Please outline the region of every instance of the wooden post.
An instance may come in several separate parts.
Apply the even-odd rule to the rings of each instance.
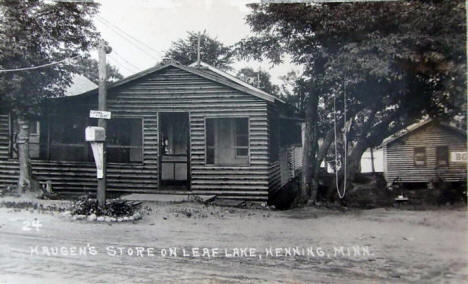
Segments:
[[[99,44],[99,86],[98,103],[98,107],[100,111],[106,111],[107,107],[107,87],[106,85],[107,81],[106,58],[106,54],[110,54],[111,50],[102,39]],[[98,179],[97,198],[99,207],[104,209],[106,201],[106,170],[107,166],[106,159],[106,143],[104,140],[103,145],[103,175],[101,179]],[[98,121],[98,126],[103,127],[105,132],[107,126],[106,119],[99,118]]]
[[[372,174],[373,173],[375,173],[374,158],[373,151],[373,147],[370,147],[371,163]]]
[[[257,88],[260,88],[260,77],[261,67],[259,67],[257,74]]]

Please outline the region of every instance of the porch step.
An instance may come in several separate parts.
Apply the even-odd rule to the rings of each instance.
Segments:
[[[121,199],[131,201],[139,201],[160,202],[168,203],[179,202],[184,202],[189,200],[189,195],[187,194],[181,194],[183,195],[177,194],[140,194],[136,193],[134,194],[129,194],[123,195],[122,194]]]

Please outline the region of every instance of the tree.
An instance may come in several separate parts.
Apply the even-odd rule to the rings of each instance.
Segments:
[[[21,70],[0,73],[0,103],[12,112],[17,119],[19,128],[18,149],[18,154],[20,166],[20,174],[18,185],[20,191],[31,189],[32,183],[29,158],[29,128],[28,119],[40,113],[40,104],[49,98],[63,96],[65,89],[71,82],[73,67],[70,63],[73,58],[87,54],[88,50],[97,44],[98,35],[91,19],[98,12],[98,4],[85,2],[57,2],[38,0],[0,0],[0,69],[7,70],[41,65],[58,62],[41,68]]]
[[[197,61],[198,47],[198,39],[200,36],[200,57],[202,61],[224,71],[228,71],[233,69],[229,66],[233,63],[234,55],[230,47],[226,46],[215,38],[211,37],[205,33],[188,32],[186,39],[180,39],[172,43],[172,47],[164,53],[163,61],[173,60],[185,65],[189,65]]]
[[[240,79],[247,83],[260,89],[272,95],[276,96],[280,96],[280,88],[276,85],[271,82],[271,75],[263,70],[255,71],[249,67],[245,67],[240,69],[236,75]]]
[[[280,87],[282,95],[285,101],[289,107],[289,114],[293,114],[303,118],[305,114],[305,93],[307,89],[307,82],[295,71],[290,71],[286,75],[279,77],[282,81],[281,87]]]
[[[99,82],[98,61],[94,59],[88,58],[84,58],[77,62],[79,63],[75,67],[75,72],[83,75],[92,81],[93,83],[98,84]],[[116,67],[108,63],[107,66],[107,75],[109,81],[117,81],[123,79],[124,77],[119,71]]]
[[[304,147],[304,193],[309,192],[313,200],[316,195],[319,166],[333,141],[333,119],[336,115],[339,132],[343,131],[344,127],[350,128],[348,136],[352,148],[348,156],[348,167],[347,178],[352,178],[359,167],[360,157],[367,147],[379,145],[385,137],[426,115],[438,118],[449,118],[463,113],[459,106],[466,105],[465,90],[465,76],[466,64],[465,49],[466,33],[464,5],[462,1],[400,1],[390,2],[307,4],[251,4],[252,13],[246,19],[255,35],[240,41],[237,49],[242,55],[260,59],[265,56],[273,63],[281,62],[285,54],[290,55],[293,62],[304,66],[303,79],[307,86],[305,93],[306,141]],[[347,123],[343,121],[344,115],[343,106],[345,93],[347,98]],[[320,137],[323,142],[319,148],[317,142]],[[339,107],[334,109],[334,100]]]

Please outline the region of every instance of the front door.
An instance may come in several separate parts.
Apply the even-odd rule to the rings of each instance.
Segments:
[[[160,140],[160,186],[168,188],[180,188],[180,186],[188,187],[189,161],[189,120],[188,113],[184,112],[173,112],[169,113],[159,113]]]

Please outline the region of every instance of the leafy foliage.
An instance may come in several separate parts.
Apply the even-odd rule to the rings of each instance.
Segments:
[[[408,119],[416,119],[425,114],[438,117],[450,117],[463,111],[465,84],[465,36],[464,6],[462,1],[400,1],[381,3],[283,4],[251,4],[252,12],[246,19],[256,35],[240,42],[237,49],[245,56],[261,59],[264,55],[274,63],[280,63],[285,54],[290,55],[295,62],[305,67],[304,77],[309,78],[309,88],[314,88],[325,100],[326,105],[331,106],[330,99],[332,94],[341,95],[345,89],[350,99],[349,107],[372,109],[379,109],[379,116],[385,117],[385,113],[393,113],[404,108],[399,114],[404,113]],[[392,110],[386,108],[394,106]]]
[[[185,65],[189,65],[197,61],[198,39],[200,35],[200,57],[202,61],[222,70],[232,70],[230,66],[233,62],[234,59],[232,50],[230,47],[226,46],[215,38],[211,37],[205,33],[202,34],[194,32],[188,32],[186,38],[173,42],[171,48],[167,51],[165,53],[163,61],[173,60]]]
[[[443,119],[449,119],[459,115],[466,117],[466,74],[466,58],[465,54],[466,32],[464,1],[435,1],[411,1],[307,4],[250,4],[252,11],[246,19],[254,35],[240,41],[235,50],[244,58],[268,59],[275,64],[282,62],[286,55],[295,63],[304,66],[304,73],[300,76],[301,88],[293,91],[304,100],[307,128],[311,135],[310,147],[311,163],[316,165],[321,162],[319,155],[320,149],[316,146],[318,137],[330,142],[329,136],[335,114],[343,127],[343,97],[347,96],[347,114],[351,124],[348,139],[352,141],[353,148],[349,158],[354,169],[347,172],[355,174],[362,153],[367,147],[379,145],[385,137],[425,116]],[[334,96],[338,107],[336,114],[333,106]],[[328,147],[331,143],[323,143],[321,148]]]
[[[240,69],[236,75],[240,79],[247,83],[260,89],[272,95],[279,96],[280,92],[280,88],[276,85],[271,82],[271,75],[263,70],[255,71],[249,67],[245,67]]]
[[[99,83],[98,61],[90,58],[84,58],[80,60],[79,59],[78,64],[74,67],[74,72],[84,75],[94,83],[97,84]],[[110,64],[107,64],[107,76],[109,81],[116,81],[120,80],[124,78],[123,76],[116,67]]]
[[[88,50],[97,45],[98,34],[91,19],[98,12],[98,4],[87,2],[61,2],[38,0],[0,0],[0,69],[13,69],[41,65],[87,54]],[[56,64],[43,68],[16,72],[0,73],[0,103],[19,115],[27,116],[38,112],[38,107],[45,98],[63,96],[65,87],[71,83],[71,72],[73,67],[69,64]]]

